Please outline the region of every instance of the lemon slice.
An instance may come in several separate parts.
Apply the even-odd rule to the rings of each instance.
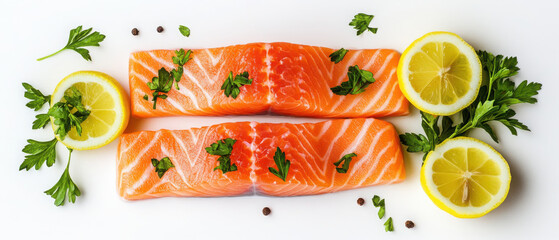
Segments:
[[[423,111],[435,115],[451,115],[470,105],[475,99],[478,93],[482,78],[482,70],[480,61],[474,49],[456,34],[445,32],[431,32],[414,41],[403,53],[400,59],[397,72],[400,87],[405,96],[414,106]]]
[[[127,95],[118,82],[110,76],[101,72],[91,71],[78,71],[67,76],[57,85],[51,99],[51,105],[62,100],[66,91],[70,91],[70,87],[75,87],[82,95],[82,103],[91,113],[81,125],[82,129],[81,137],[74,127],[67,135],[62,141],[57,135],[58,140],[68,147],[77,150],[95,149],[103,146],[109,143],[121,135],[128,123],[130,110]],[[59,127],[53,123],[53,129],[55,130]]]
[[[422,187],[433,202],[440,208],[457,217],[464,218],[473,218],[483,216],[500,205],[508,194],[511,178],[509,166],[502,156],[490,146],[476,139],[467,137],[459,137],[444,141],[428,154],[421,170],[420,177]]]

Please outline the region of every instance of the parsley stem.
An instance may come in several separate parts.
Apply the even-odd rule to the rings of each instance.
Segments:
[[[58,51],[47,56],[37,59],[37,61],[40,61],[53,56],[59,53],[64,50],[66,49],[64,48],[62,49],[61,49]]]
[[[68,171],[70,163],[71,157],[73,150],[74,149],[68,148],[67,148],[69,151],[68,161],[66,169],[66,171]]]

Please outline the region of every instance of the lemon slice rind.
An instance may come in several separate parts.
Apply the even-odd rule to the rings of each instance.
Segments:
[[[98,148],[108,144],[122,134],[127,125],[129,117],[128,100],[127,95],[122,87],[117,81],[110,76],[104,73],[93,71],[79,71],[71,74],[64,78],[56,87],[51,97],[51,105],[58,102],[63,99],[65,91],[77,83],[86,83],[93,82],[101,85],[104,91],[108,93],[113,99],[115,103],[113,110],[116,114],[114,123],[109,128],[106,134],[97,137],[89,136],[87,140],[83,141],[72,139],[69,134],[62,141],[57,134],[56,138],[67,147],[77,150],[85,150]],[[52,123],[53,131],[58,127]]]
[[[509,190],[511,178],[510,171],[508,164],[501,154],[487,144],[474,138],[466,137],[456,137],[458,138],[448,139],[437,146],[435,151],[431,151],[427,156],[421,170],[420,178],[421,184],[424,190],[429,197],[438,207],[454,216],[461,218],[474,218],[483,216],[497,207],[505,200]],[[453,203],[446,197],[441,194],[433,180],[433,165],[437,159],[443,158],[443,154],[449,150],[457,147],[466,148],[476,148],[482,150],[488,157],[489,161],[495,162],[502,173],[498,176],[501,182],[501,186],[497,193],[493,195],[492,199],[482,206],[477,207],[473,206],[459,206]]]
[[[414,41],[403,53],[400,59],[397,71],[398,78],[400,87],[403,93],[410,102],[416,107],[422,111],[435,115],[451,115],[463,109],[469,105],[474,101],[478,94],[482,79],[482,70],[481,63],[474,49],[456,34],[448,32],[431,32]],[[464,54],[470,63],[471,74],[472,78],[469,84],[469,91],[455,102],[449,105],[441,104],[433,104],[423,100],[419,93],[414,90],[409,80],[410,71],[409,66],[412,57],[421,51],[423,46],[433,42],[446,42],[452,44],[459,49],[460,53]]]

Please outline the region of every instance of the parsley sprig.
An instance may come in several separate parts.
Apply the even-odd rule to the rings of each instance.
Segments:
[[[235,75],[235,77],[233,77],[233,73],[231,70],[227,78],[221,87],[221,90],[224,90],[224,94],[228,97],[232,97],[232,98],[236,99],[240,92],[240,87],[246,85],[251,85],[253,80],[254,79],[249,79],[249,73],[246,71],[240,74]]]
[[[175,167],[173,163],[171,161],[169,157],[165,157],[160,160],[154,159],[156,158],[151,159],[151,162],[154,167],[155,167],[155,171],[160,179],[161,178],[162,178],[166,171],[167,171],[171,168]]]
[[[50,117],[54,118],[54,123],[57,127],[55,133],[60,139],[64,139],[67,134],[72,128],[76,128],[77,132],[81,135],[81,124],[89,116],[90,112],[82,103],[82,95],[76,88],[72,87],[65,92],[62,102],[58,102],[52,106],[46,114],[38,114],[33,124],[33,129],[37,129],[43,127],[50,121]],[[51,140],[43,142],[31,139],[26,140],[28,143],[22,150],[26,155],[22,164],[20,165],[19,170],[30,170],[32,167],[38,170],[46,163],[47,167],[51,167],[56,162],[56,145],[58,141],[56,137]],[[81,196],[81,192],[71,178],[69,172],[69,167],[71,156],[73,150],[68,147],[69,153],[68,163],[65,170],[57,183],[50,189],[44,192],[48,195],[52,196],[55,200],[54,204],[57,206],[63,205],[67,195],[68,201],[74,203],[77,196]],[[50,96],[45,96],[38,90],[26,83],[22,83],[26,91],[24,97],[33,100],[25,105],[35,111],[42,108],[44,104],[50,102]]]
[[[358,156],[354,153],[344,155],[339,161],[334,162],[334,164],[338,173],[347,173],[352,158]],[[339,165],[342,165],[340,168]],[[342,163],[343,161],[343,165]]]
[[[181,25],[179,27],[179,31],[183,36],[188,37],[190,36],[190,29],[188,27]]]
[[[69,152],[68,162],[65,170],[57,183],[50,189],[44,192],[48,195],[55,199],[54,205],[59,206],[64,205],[64,201],[68,195],[68,201],[74,203],[75,203],[76,197],[80,196],[81,194],[80,190],[70,177],[69,170],[70,161],[71,159],[72,149],[68,148]]]
[[[223,174],[237,170],[236,164],[231,164],[231,160],[230,158],[233,148],[233,146],[237,140],[230,138],[219,140],[215,143],[211,143],[210,147],[206,147],[205,149],[208,154],[220,156],[218,159],[219,165],[212,170],[221,170]]]
[[[291,162],[285,158],[285,152],[282,152],[280,148],[278,146],[277,148],[274,157],[274,161],[277,167],[277,169],[275,169],[271,167],[268,168],[271,173],[275,175],[281,179],[285,182],[287,177]]]
[[[56,155],[56,151],[55,147],[58,142],[56,138],[51,139],[53,140],[43,142],[31,139],[27,140],[28,144],[24,147],[22,151],[27,154],[25,157],[25,159],[19,168],[20,171],[24,169],[28,171],[29,170],[34,167],[38,171],[45,161],[47,166],[50,167],[55,163]]]
[[[77,52],[87,61],[91,61],[91,57],[88,50],[82,47],[93,46],[101,46],[98,44],[105,39],[105,35],[101,34],[96,31],[92,33],[92,28],[82,30],[82,26],[78,26],[77,28],[71,30],[69,35],[69,39],[65,47],[54,53],[44,57],[37,59],[37,61],[40,61],[55,55],[66,49],[73,50]]]
[[[151,82],[146,83],[150,90],[155,91],[152,93],[153,109],[156,109],[157,101],[158,98],[162,99],[166,99],[168,97],[167,93],[171,90],[174,82],[176,82],[176,89],[180,90],[178,83],[179,83],[181,79],[184,72],[183,66],[190,60],[191,60],[190,56],[193,52],[190,50],[186,51],[183,49],[174,51],[176,56],[171,57],[173,62],[178,67],[168,72],[164,67],[158,70],[158,76],[152,78]],[[143,99],[147,101],[149,99],[148,95],[144,95]]]
[[[64,95],[64,100],[66,101],[61,101],[53,105],[48,111],[48,115],[54,117],[54,123],[57,127],[54,133],[59,136],[62,141],[65,137],[72,128],[75,128],[80,137],[82,132],[81,123],[87,119],[91,111],[86,109],[82,102],[82,95],[75,87],[71,87]]]
[[[334,94],[341,95],[345,95],[350,94],[355,95],[364,92],[370,84],[375,82],[374,76],[370,71],[359,69],[358,65],[348,67],[347,77],[348,75],[348,81],[342,82],[340,86],[332,87],[331,89]]]
[[[385,199],[381,199],[379,196],[375,195],[374,195],[373,199],[372,197],[373,205],[378,208],[379,208],[378,212],[377,216],[378,214],[379,219],[382,219],[385,215]],[[384,222],[385,230],[386,232],[393,231],[394,231],[393,222],[392,217],[390,217]]]
[[[353,26],[356,31],[357,29],[357,35],[361,35],[364,32],[368,30],[374,34],[376,34],[379,28],[375,28],[369,27],[370,23],[374,17],[374,15],[370,15],[362,13],[357,13],[349,24],[349,26]]]
[[[26,105],[27,107],[36,111],[40,110],[44,105],[46,103],[50,103],[51,96],[49,95],[45,96],[42,92],[38,90],[29,84],[27,83],[22,83],[22,85],[25,89],[24,97],[30,100]],[[36,114],[36,119],[33,123],[32,129],[36,129],[43,128],[50,121],[49,114]]]
[[[528,103],[532,104],[538,102],[535,97],[538,93],[542,86],[540,83],[524,81],[517,86],[510,78],[516,75],[520,69],[516,66],[518,62],[516,57],[505,57],[501,55],[494,56],[494,55],[485,51],[477,51],[478,55],[482,64],[483,70],[487,75],[488,79],[487,83],[482,86],[475,101],[469,106],[460,112],[461,122],[455,125],[449,116],[442,117],[440,129],[439,127],[439,116],[434,116],[427,113],[421,112],[422,120],[422,128],[424,129],[425,135],[413,133],[400,134],[400,139],[402,144],[408,146],[407,152],[424,152],[423,160],[425,160],[427,153],[435,149],[436,145],[447,139],[467,135],[469,131],[475,128],[480,128],[487,132],[495,142],[499,142],[499,138],[495,133],[489,123],[494,122],[499,122],[508,128],[513,135],[517,135],[517,129],[530,131],[528,127],[515,118],[516,113],[511,107],[516,104],[523,103]]]
[[[158,71],[158,75],[157,77],[153,77],[151,82],[147,82],[148,87],[155,92],[152,93],[153,99],[152,97],[153,105],[153,109],[156,109],[157,100],[158,98],[165,99],[167,98],[166,92],[167,94],[171,89],[174,82],[169,72],[163,67]]]
[[[348,51],[348,50],[342,48],[330,54],[329,56],[332,62],[337,63],[338,63],[343,60],[343,59]]]
[[[192,53],[191,49],[185,52],[185,50],[184,49],[180,49],[175,51],[176,56],[173,56],[172,59],[173,63],[177,65],[177,69],[172,69],[171,72],[170,72],[176,82],[175,86],[177,90],[180,90],[179,86],[178,82],[179,83],[182,77],[184,72],[184,68],[183,67],[188,61],[192,59],[190,56]]]
[[[45,103],[50,103],[50,95],[45,96],[42,92],[38,90],[29,84],[27,83],[22,83],[22,86],[25,88],[26,92],[24,93],[24,97],[30,100],[26,105],[29,108],[35,110],[33,111],[37,111],[41,109]]]

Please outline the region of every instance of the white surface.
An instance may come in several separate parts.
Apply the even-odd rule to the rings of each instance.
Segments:
[[[3,239],[161,239],[173,237],[180,239],[216,239],[224,237],[236,239],[452,239],[549,239],[556,235],[558,208],[558,160],[555,152],[559,146],[557,120],[559,116],[557,69],[559,63],[557,41],[559,34],[556,16],[558,2],[548,1],[494,1],[462,1],[468,5],[441,1],[418,2],[414,1],[332,1],[328,3],[319,1],[211,1],[182,1],[167,2],[161,1],[112,1],[93,3],[82,1],[3,1],[0,8],[0,61],[2,68],[1,139],[2,164],[0,174],[3,185],[0,197],[0,232]],[[19,172],[18,168],[24,156],[21,151],[27,138],[46,139],[52,136],[51,130],[31,131],[34,112],[24,107],[22,81],[28,82],[44,92],[51,92],[60,79],[77,70],[99,70],[112,75],[127,88],[128,53],[135,50],[159,48],[199,48],[260,41],[285,41],[338,48],[392,48],[401,51],[416,38],[436,29],[456,32],[476,48],[518,57],[522,69],[516,81],[527,79],[544,83],[536,105],[516,107],[518,118],[531,128],[532,132],[520,132],[516,138],[500,125],[495,127],[503,142],[495,145],[485,133],[475,131],[475,135],[492,145],[506,157],[513,171],[510,195],[499,208],[479,219],[458,219],[437,208],[422,191],[419,182],[420,154],[405,154],[407,178],[403,183],[315,196],[280,198],[254,196],[225,198],[171,198],[130,202],[119,199],[115,187],[115,167],[116,141],[101,149],[74,153],[70,174],[84,194],[75,203],[56,208],[51,198],[42,192],[55,184],[63,170],[67,155],[65,149],[59,148],[59,158],[53,167]],[[238,116],[234,117],[178,117],[142,120],[132,119],[128,131],[163,128],[180,129],[229,121],[256,120],[264,122],[301,122],[318,120],[272,116]],[[93,62],[85,62],[76,52],[68,51],[38,63],[35,59],[56,51],[66,43],[69,30],[79,25],[90,26],[108,36],[100,48],[90,48]],[[358,37],[348,23],[358,11],[376,15],[371,25],[380,28],[377,35],[366,33]],[[374,193],[386,198],[387,215],[394,218],[395,232],[387,234],[370,201]],[[421,132],[418,111],[413,108],[411,116],[388,118],[400,132]],[[181,37],[177,29],[179,24],[188,25],[193,32],[190,38]],[[273,214],[267,217],[262,216],[261,209],[265,206],[271,207]],[[409,218],[416,223],[415,229],[406,229],[403,224]],[[368,203],[360,208],[355,202],[358,197],[365,197]],[[135,26],[141,31],[137,38],[129,33]],[[155,29],[161,24],[166,31],[159,35]]]

